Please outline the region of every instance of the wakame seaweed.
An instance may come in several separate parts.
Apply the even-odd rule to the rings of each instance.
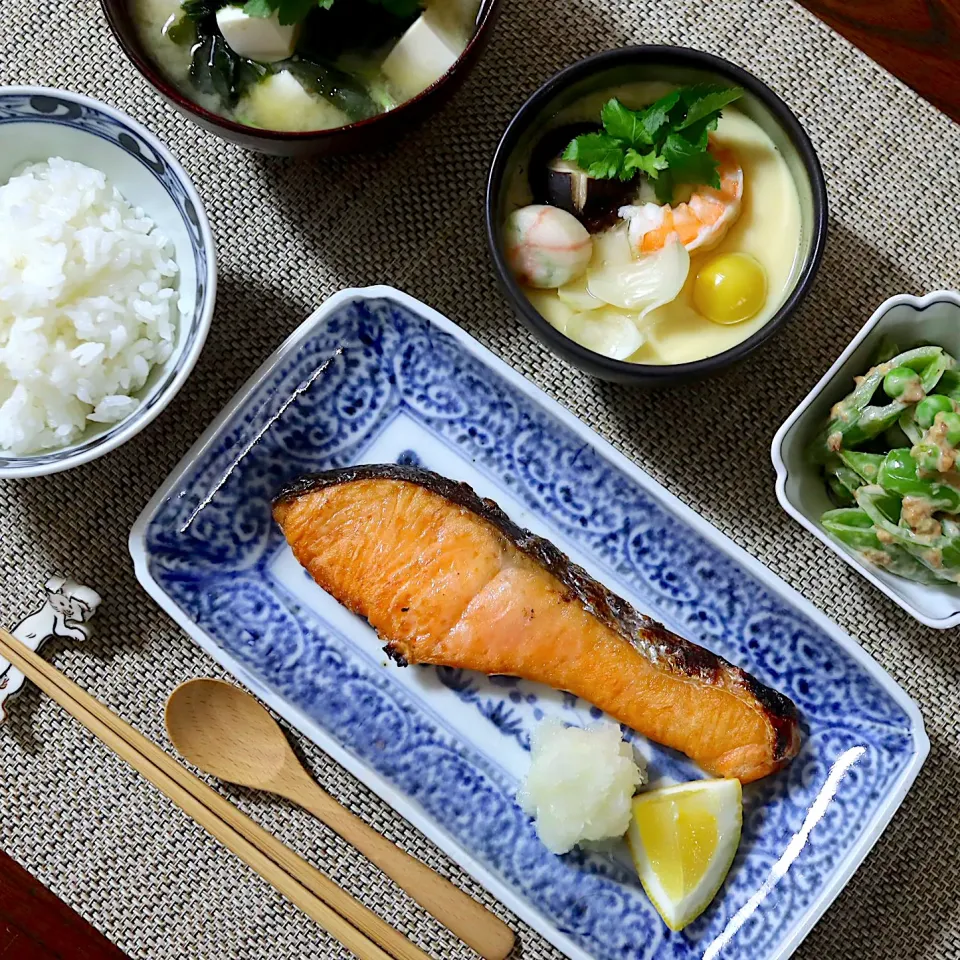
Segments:
[[[416,13],[408,16],[399,16],[376,4],[357,0],[345,0],[334,4],[330,9],[315,8],[304,20],[301,35],[297,44],[297,52],[305,59],[313,62],[326,63],[334,61],[348,49],[355,50],[374,51],[400,36],[416,18]]]
[[[308,89],[332,103],[353,122],[376,115],[381,110],[363,79],[333,64],[347,49],[375,51],[403,33],[416,17],[415,13],[400,15],[408,10],[421,9],[415,0],[404,0],[394,5],[395,13],[377,0],[341,0],[328,9],[316,6],[303,21],[295,54],[291,59],[267,65],[238,56],[223,39],[216,18],[217,11],[229,4],[229,0],[182,0],[183,16],[166,31],[171,40],[182,45],[192,44],[190,78],[198,92],[219,98],[226,107],[234,107],[251,86],[270,73],[288,69]]]
[[[219,32],[202,34],[202,23],[198,23],[197,30],[199,41],[193,50],[190,72],[191,79],[198,90],[203,93],[218,96],[224,103],[234,106],[247,89],[268,73],[268,68],[261,64],[240,57],[234,53]]]
[[[378,113],[377,106],[360,80],[330,64],[319,63],[302,57],[288,63],[288,69],[300,80],[303,85],[327,100],[339,109],[352,121],[365,119]]]

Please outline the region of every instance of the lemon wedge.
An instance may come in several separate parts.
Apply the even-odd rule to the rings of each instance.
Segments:
[[[632,804],[633,817],[627,837],[636,868],[644,888],[661,917],[672,930],[678,931],[698,917],[711,902],[722,884],[732,863],[740,840],[742,820],[742,794],[739,779],[698,780],[697,781],[643,792],[635,797]]]

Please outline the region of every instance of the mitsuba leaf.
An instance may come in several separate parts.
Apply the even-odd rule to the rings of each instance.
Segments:
[[[664,142],[661,152],[671,169],[683,165],[702,152],[697,145],[692,143],[679,133],[670,133]]]
[[[717,162],[713,155],[691,143],[681,133],[671,133],[663,144],[662,155],[667,162],[674,181],[682,183],[705,183],[716,188],[720,187]]]
[[[250,17],[265,18],[270,17],[277,8],[277,4],[278,0],[247,0],[243,8],[244,12]]]
[[[643,154],[630,147],[625,154],[622,169],[619,175],[621,180],[628,181],[639,171],[654,180],[658,179],[662,170],[668,168],[668,162],[663,156],[653,152]]]
[[[671,203],[673,199],[674,185],[674,179],[671,170],[665,169],[660,174],[658,178],[652,181],[655,193],[658,203],[663,204]]]
[[[601,119],[605,132],[613,137],[620,139],[633,146],[652,145],[653,141],[649,138],[643,125],[641,112],[631,110],[623,105],[618,99],[612,98],[604,104],[601,113]]]
[[[655,144],[666,131],[664,130],[670,122],[670,114],[679,102],[681,94],[678,89],[655,101],[640,112],[642,129],[646,138],[643,142],[649,144]]]
[[[639,172],[651,179],[660,203],[672,202],[674,184],[680,183],[706,184],[719,189],[718,161],[709,153],[709,133],[717,128],[722,108],[742,96],[742,88],[729,88],[714,84],[699,84],[675,90],[641,110],[631,110],[614,97],[608,100],[600,111],[604,132],[579,136],[568,147],[563,156],[596,178],[630,180]],[[370,0],[370,2],[406,2],[406,0]]]
[[[599,179],[611,179],[618,176],[622,168],[627,147],[621,140],[604,133],[590,133],[576,137],[568,146],[564,153],[563,158],[574,162],[592,177]]]
[[[677,129],[683,129],[690,126],[719,111],[742,96],[744,91],[741,87],[726,87],[715,84],[701,84],[683,88],[681,94],[683,102],[686,106],[686,114],[683,120],[677,125]]]
[[[681,135],[699,150],[705,152],[708,148],[708,137],[709,133],[717,128],[719,115],[713,115],[713,116],[705,118],[690,126],[678,131]]]

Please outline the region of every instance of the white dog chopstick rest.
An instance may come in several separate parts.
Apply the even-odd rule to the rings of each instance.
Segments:
[[[42,606],[11,630],[12,635],[36,652],[44,642],[55,637],[83,640],[89,636],[89,627],[85,625],[95,612],[101,601],[99,594],[92,589],[63,578],[55,577],[48,580],[45,585],[46,599]],[[22,687],[25,677],[0,656],[0,721],[6,718],[5,701]]]

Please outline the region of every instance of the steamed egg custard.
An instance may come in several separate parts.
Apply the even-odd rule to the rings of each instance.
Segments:
[[[768,134],[752,119],[732,105],[742,91],[708,85],[679,88],[644,82],[586,99],[560,114],[510,184],[510,210],[504,235],[507,258],[533,307],[558,330],[587,348],[616,360],[663,365],[691,362],[721,353],[752,336],[774,316],[791,289],[799,259],[801,220],[799,195],[788,165]],[[514,266],[520,263],[537,265],[535,277]],[[588,234],[592,241],[588,260],[583,244]]]

